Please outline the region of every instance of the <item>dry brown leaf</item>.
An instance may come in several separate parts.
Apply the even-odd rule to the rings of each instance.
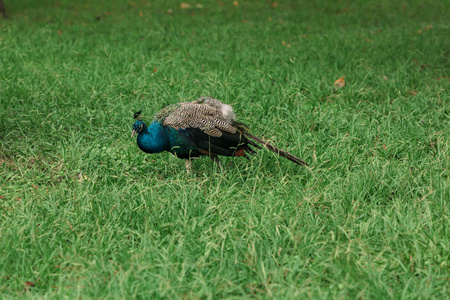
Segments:
[[[140,18],[141,17],[143,16],[143,12],[141,10],[139,13]]]
[[[429,30],[433,28],[433,26],[431,25],[429,25],[423,28],[426,30]]]
[[[60,30],[58,30],[58,34],[61,35],[62,33],[62,31]]]
[[[337,88],[341,88],[345,86],[345,76],[342,77],[338,79],[334,82],[334,86]]]
[[[239,6],[239,2],[237,1],[233,1],[233,5],[237,7]]]
[[[25,291],[30,291],[32,287],[35,287],[35,284],[32,282],[27,281],[27,282],[24,283],[25,287],[24,288]]]
[[[185,9],[190,8],[190,4],[186,3],[181,3],[180,5],[181,9]]]
[[[92,179],[85,175],[82,175],[80,172],[79,176],[79,180],[78,180],[80,183],[84,181],[89,181]]]
[[[276,8],[278,6],[278,2],[273,2],[272,5],[272,7]]]

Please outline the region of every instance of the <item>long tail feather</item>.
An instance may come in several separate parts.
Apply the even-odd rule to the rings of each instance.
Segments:
[[[268,149],[272,151],[280,156],[284,157],[289,160],[297,164],[304,166],[304,165],[309,166],[309,164],[300,158],[297,157],[288,152],[281,149],[260,138],[253,135],[248,132],[249,129],[248,126],[242,123],[238,122],[235,121],[233,124],[235,127],[237,129],[246,137],[253,140],[254,141],[249,140],[249,144],[258,148],[262,148],[260,147],[256,143],[252,142],[255,141],[263,146]]]
[[[247,132],[243,132],[244,136],[253,140],[259,143],[269,150],[270,150],[279,155],[280,156],[284,157],[289,160],[297,164],[304,166],[304,165],[309,166],[309,164],[300,158],[297,157],[288,152],[281,149],[258,137],[255,136]]]

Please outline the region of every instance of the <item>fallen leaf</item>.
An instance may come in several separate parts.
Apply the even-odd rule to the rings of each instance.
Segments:
[[[140,18],[141,17],[143,16],[143,12],[141,10],[139,13]]]
[[[167,12],[168,14],[172,14],[173,12],[173,10],[172,9],[168,9]]]
[[[408,90],[408,94],[413,95],[411,96],[417,95],[417,91],[413,90],[409,91]]]
[[[62,31],[60,30],[58,30],[58,34],[61,35],[62,33]]]
[[[276,8],[278,6],[278,2],[273,2],[272,5],[272,7]]]
[[[239,6],[239,2],[237,1],[233,1],[233,5],[237,7]]]
[[[433,26],[431,25],[429,25],[423,28],[426,30],[429,30],[433,28]]]
[[[153,73],[156,73],[157,72],[157,68],[154,68]]]
[[[190,4],[186,3],[181,3],[180,5],[181,9],[185,9],[190,8]]]
[[[201,4],[196,4],[196,8],[203,9],[203,5]]]
[[[422,32],[422,30],[420,29],[416,32],[419,34],[423,33]]]
[[[345,86],[345,76],[344,76],[340,78],[334,82],[334,86],[337,88],[341,88]]]
[[[282,45],[286,45],[286,42],[284,41],[282,41]]]
[[[31,185],[36,189],[40,188],[39,187],[33,184]]]
[[[387,81],[388,79],[389,78],[385,75],[383,75],[383,79]]]
[[[270,17],[268,17],[268,21],[271,21],[273,19]]]
[[[35,284],[32,282],[27,281],[27,282],[24,283],[25,287],[24,290],[26,291],[30,291],[30,288],[35,287]]]
[[[79,179],[79,181],[80,183],[84,181],[89,181],[91,180],[88,176],[84,175],[83,176],[80,172]]]

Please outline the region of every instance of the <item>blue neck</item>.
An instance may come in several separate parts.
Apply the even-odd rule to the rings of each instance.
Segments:
[[[147,153],[158,153],[166,150],[170,150],[170,141],[161,123],[155,121],[150,124],[148,128],[145,126],[143,130],[138,133],[137,140],[138,145],[141,150]]]

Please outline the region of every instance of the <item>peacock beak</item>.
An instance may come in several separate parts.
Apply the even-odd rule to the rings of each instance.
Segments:
[[[134,129],[133,130],[131,136],[132,138],[136,133],[137,135],[138,131]]]

